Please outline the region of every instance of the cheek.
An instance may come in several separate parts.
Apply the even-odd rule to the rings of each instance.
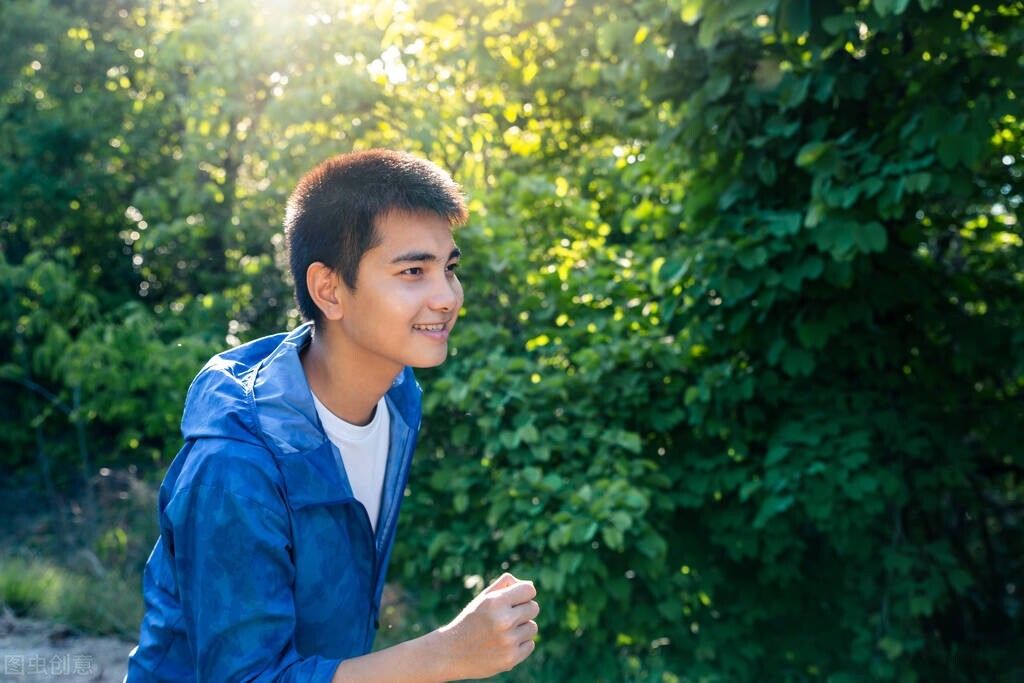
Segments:
[[[404,315],[408,313],[415,313],[419,308],[423,296],[422,287],[415,283],[394,282],[388,287],[380,290],[375,306],[376,310],[381,311],[389,310],[393,311],[398,315]]]
[[[464,292],[462,283],[456,278],[453,285],[453,290],[456,296],[457,300],[456,310],[458,310],[462,305],[464,301]]]
[[[374,296],[365,298],[361,302],[361,312],[370,328],[379,331],[393,332],[396,326],[408,325],[416,316],[422,305],[422,295],[416,292],[415,288],[388,283],[391,286],[382,286],[374,291]]]

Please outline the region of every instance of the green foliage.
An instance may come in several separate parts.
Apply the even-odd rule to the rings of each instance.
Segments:
[[[410,149],[440,162],[467,186],[474,219],[459,235],[467,300],[447,365],[422,374],[427,413],[392,570],[409,602],[394,640],[449,619],[473,589],[505,568],[536,580],[542,603],[540,648],[513,680],[845,681],[1012,680],[1020,674],[1021,478],[1024,467],[1021,185],[1024,4],[1016,2],[742,0],[661,0],[503,3],[493,0],[377,6],[219,2],[55,3],[25,0],[0,8],[0,31],[12,47],[0,57],[0,147],[11,162],[0,173],[0,276],[6,300],[0,322],[0,380],[13,398],[0,407],[5,468],[39,468],[59,492],[80,489],[98,467],[139,462],[156,475],[178,446],[176,426],[189,377],[218,348],[294,323],[279,231],[283,201],[298,175],[328,153],[380,145]],[[105,562],[119,563],[145,544],[116,523],[93,539]]]
[[[52,567],[43,567],[31,564],[22,560],[5,561],[0,570],[0,601],[17,614],[24,615],[43,608],[55,606],[55,596],[59,594],[60,573]]]
[[[28,560],[17,557],[0,559],[0,606],[9,607],[16,615],[50,619],[80,631],[102,635],[116,635],[124,638],[137,637],[137,626],[142,616],[142,604],[134,582],[128,582],[115,575],[93,576],[82,573],[76,573],[42,560]]]

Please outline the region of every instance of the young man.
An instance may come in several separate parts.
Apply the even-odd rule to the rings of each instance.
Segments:
[[[333,157],[307,173],[289,200],[285,228],[298,305],[307,322],[291,332],[260,339],[216,355],[189,388],[182,424],[185,443],[166,475],[159,496],[160,536],[146,566],[144,581],[145,612],[138,646],[130,656],[127,681],[438,681],[485,677],[513,667],[533,652],[538,609],[532,584],[504,574],[470,602],[453,622],[429,634],[371,654],[383,585],[420,420],[420,390],[409,367],[431,367],[445,361],[448,339],[464,298],[455,270],[460,256],[451,229],[466,220],[466,209],[459,187],[438,167],[407,154],[375,150]]]

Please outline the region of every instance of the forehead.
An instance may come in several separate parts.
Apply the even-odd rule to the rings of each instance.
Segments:
[[[432,253],[445,259],[455,246],[452,231],[452,227],[446,219],[432,212],[391,211],[379,217],[376,223],[377,244],[365,254],[386,260],[398,254],[411,251],[420,251]]]

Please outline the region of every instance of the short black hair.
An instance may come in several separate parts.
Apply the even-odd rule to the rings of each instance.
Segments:
[[[319,325],[322,319],[322,312],[312,299],[306,284],[306,272],[312,263],[320,261],[340,275],[350,289],[355,290],[359,263],[364,253],[379,242],[376,225],[379,218],[392,211],[427,211],[437,214],[454,226],[464,223],[468,216],[465,199],[459,185],[443,170],[431,162],[404,152],[380,149],[342,154],[326,159],[311,170],[301,179],[288,200],[284,226],[290,269],[294,282],[295,298],[302,317]]]

